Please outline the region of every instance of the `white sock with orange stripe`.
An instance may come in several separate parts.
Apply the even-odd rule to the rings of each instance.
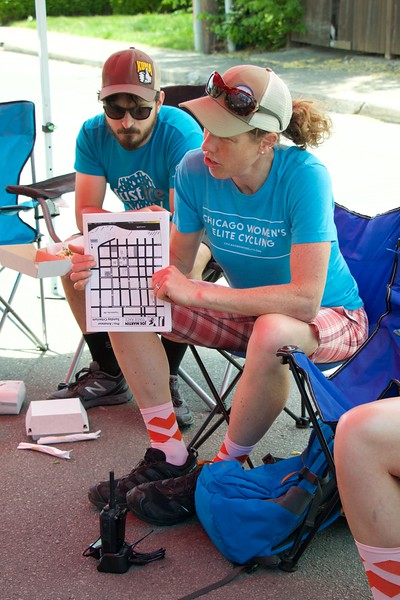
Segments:
[[[188,456],[188,452],[179,429],[173,407],[172,402],[168,402],[154,407],[140,409],[144,421],[149,435],[152,448],[156,448],[164,452],[168,463],[179,466],[185,463]]]
[[[254,447],[254,445],[245,447],[237,444],[230,440],[228,435],[226,433],[224,441],[218,453],[214,459],[213,462],[225,461],[230,460],[236,460],[243,464],[247,459]]]
[[[372,594],[375,600],[400,600],[400,548],[385,548],[371,547],[360,543],[355,540],[356,545],[363,563],[369,582]]]

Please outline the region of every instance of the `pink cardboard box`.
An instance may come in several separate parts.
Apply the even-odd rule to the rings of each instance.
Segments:
[[[46,247],[38,250],[34,244],[24,244],[22,245],[6,245],[0,246],[0,263],[4,266],[35,278],[61,276],[67,274],[71,269],[71,262],[69,258],[58,256],[54,253],[57,245],[51,245],[52,253]],[[60,250],[64,245],[60,244]]]

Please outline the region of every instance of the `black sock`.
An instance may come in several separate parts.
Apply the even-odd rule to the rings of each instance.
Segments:
[[[178,375],[178,370],[188,346],[189,344],[172,341],[165,338],[161,336],[162,343],[166,352],[169,364],[170,370],[170,375]]]
[[[99,332],[97,333],[84,334],[84,338],[87,344],[93,360],[99,364],[100,370],[113,376],[120,374],[120,368],[116,358],[107,332]]]

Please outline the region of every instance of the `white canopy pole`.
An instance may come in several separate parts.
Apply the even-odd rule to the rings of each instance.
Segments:
[[[202,22],[199,18],[199,14],[201,13],[201,0],[193,0],[193,20],[194,44],[194,48],[196,52],[203,53],[204,49],[203,36],[203,27]]]
[[[54,176],[53,168],[52,135],[55,128],[51,116],[51,103],[50,88],[49,63],[47,41],[46,6],[46,0],[35,0],[36,21],[39,40],[39,54],[42,104],[42,125],[41,129],[44,134],[45,150],[46,179]],[[58,288],[58,278],[53,277],[51,280],[51,288],[53,297],[61,297]]]
[[[37,28],[39,39],[39,50],[40,72],[42,99],[42,129],[45,139],[46,178],[53,177],[52,135],[55,127],[51,119],[51,106],[50,95],[49,72],[48,58],[47,37],[46,14],[46,0],[35,0],[36,16]]]
[[[225,8],[225,16],[229,18],[229,15],[232,11],[232,0],[225,0],[224,4]],[[234,42],[230,39],[228,37],[227,42],[227,46],[228,52],[235,52],[236,48]]]

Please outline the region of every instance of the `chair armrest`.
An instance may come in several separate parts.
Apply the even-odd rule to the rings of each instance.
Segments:
[[[29,185],[12,185],[5,187],[8,193],[26,196],[35,199],[41,198],[48,199],[55,199],[66,193],[74,192],[75,186],[75,172],[59,176],[40,182],[36,182]]]
[[[6,187],[6,191],[11,194],[15,194],[19,196],[27,196],[37,201],[41,207],[43,216],[49,233],[54,242],[62,242],[56,233],[53,224],[49,208],[45,200],[53,200],[66,193],[74,192],[75,186],[75,172],[71,173],[51,178],[41,182],[36,182],[29,185],[11,185]],[[18,204],[13,208],[18,212]],[[22,204],[20,210],[25,210]]]
[[[61,238],[57,234],[54,228],[52,219],[48,205],[45,199],[38,197],[37,200],[41,207],[43,216],[50,236],[54,242],[58,243],[62,242]]]
[[[28,203],[30,204],[23,203],[23,204],[0,206],[0,212],[6,212],[4,213],[14,214],[22,211],[22,212],[31,210],[36,206],[32,203]]]

